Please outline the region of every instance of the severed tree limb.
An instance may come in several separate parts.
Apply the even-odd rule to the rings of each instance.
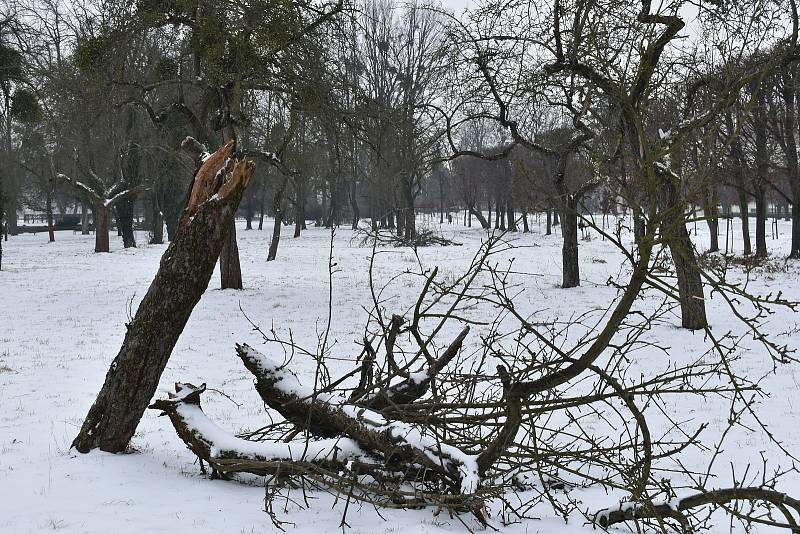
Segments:
[[[353,441],[348,439],[328,439],[310,442],[268,443],[250,441],[238,438],[220,428],[205,415],[200,405],[200,396],[206,389],[205,384],[198,387],[187,383],[175,383],[175,394],[169,394],[169,398],[155,401],[149,408],[159,410],[170,419],[177,433],[191,451],[211,466],[214,472],[224,475],[234,472],[246,472],[260,475],[281,473],[287,475],[297,472],[304,473],[313,464],[332,470],[342,469],[348,460],[364,457],[363,453]]]
[[[354,441],[366,452],[383,458],[389,470],[405,470],[410,467],[425,469],[426,475],[437,479],[446,484],[453,494],[473,494],[479,485],[477,462],[474,457],[466,454],[458,449],[421,434],[417,429],[404,423],[387,421],[380,413],[356,406],[337,402],[332,396],[316,392],[300,383],[296,376],[253,348],[245,344],[237,346],[237,353],[246,367],[256,378],[256,390],[267,405],[280,413],[284,418],[314,435],[325,438],[346,437]]]
[[[133,319],[127,326],[127,332],[122,347],[111,365],[100,393],[90,409],[78,435],[72,444],[80,453],[96,448],[109,452],[121,452],[125,449],[156,390],[159,380],[174,347],[192,311],[206,289],[243,193],[254,172],[254,163],[231,155],[232,144],[228,143],[204,162],[195,178],[189,203],[182,217],[178,233],[163,255],[157,272]]]

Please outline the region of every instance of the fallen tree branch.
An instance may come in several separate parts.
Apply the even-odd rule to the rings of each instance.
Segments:
[[[383,458],[388,469],[404,471],[411,467],[422,468],[426,477],[432,476],[447,485],[454,494],[473,494],[479,485],[476,460],[455,447],[442,443],[431,437],[425,435],[411,425],[386,420],[382,414],[362,407],[337,402],[332,395],[318,393],[300,383],[296,376],[250,346],[243,344],[235,347],[246,368],[256,377],[256,389],[265,403],[300,428],[306,429],[313,435],[325,438],[344,436],[356,442],[365,452],[378,455]]]
[[[178,435],[198,457],[211,465],[215,472],[226,474],[232,472],[247,472],[260,475],[279,472],[290,475],[293,470],[304,470],[311,462],[332,469],[340,469],[350,460],[363,457],[364,453],[353,440],[344,438],[282,443],[258,442],[241,439],[223,430],[206,416],[200,405],[200,396],[206,389],[205,383],[198,387],[187,383],[175,383],[175,394],[169,394],[169,398],[155,401],[149,408],[159,410],[170,419]]]
[[[770,523],[774,526],[780,526],[791,529],[795,533],[800,532],[796,519],[789,513],[789,508],[800,516],[800,502],[784,493],[767,488],[757,487],[735,487],[730,488],[706,491],[702,492],[661,504],[648,504],[631,502],[621,503],[619,507],[612,509],[604,509],[595,514],[594,523],[604,528],[624,522],[645,519],[657,519],[672,518],[680,523],[685,533],[692,532],[690,524],[684,512],[704,506],[712,506],[721,507],[735,501],[766,502],[782,512],[787,521],[785,525]]]

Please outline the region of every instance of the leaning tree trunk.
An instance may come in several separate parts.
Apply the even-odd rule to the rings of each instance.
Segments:
[[[273,233],[269,248],[267,261],[272,261],[276,259],[277,252],[280,239],[281,229],[284,213],[284,206],[283,208],[285,190],[287,186],[289,178],[285,176],[279,187],[276,191],[273,200],[273,209],[275,218],[274,222]]]
[[[489,221],[484,217],[480,210],[476,208],[475,204],[469,204],[468,209],[470,217],[473,215],[477,218],[483,229],[490,229],[491,225]],[[489,212],[491,215],[491,210]]]
[[[72,445],[81,453],[96,448],[110,452],[120,452],[125,449],[153,395],[172,351],[192,311],[207,287],[224,242],[230,236],[229,231],[243,193],[253,174],[254,166],[252,162],[232,157],[234,142],[229,142],[203,163],[195,177],[189,202],[182,216],[178,232],[162,257],[159,268],[132,321],[128,324],[125,339],[106,376],[104,384]],[[214,180],[218,174],[224,176],[223,180]]]
[[[694,330],[705,328],[707,324],[702,279],[692,243],[686,227],[682,204],[679,199],[677,187],[674,181],[677,177],[665,173],[660,176],[660,182],[658,190],[658,199],[661,212],[661,230],[663,238],[668,246],[675,266],[683,328]]]

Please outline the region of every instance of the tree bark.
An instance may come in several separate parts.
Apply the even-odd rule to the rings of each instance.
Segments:
[[[133,227],[133,215],[134,199],[126,199],[121,201],[120,201],[115,210],[118,227],[122,237],[124,248],[135,248],[136,246],[135,235]]]
[[[749,208],[747,195],[743,188],[740,188],[738,192],[738,202],[741,222],[743,241],[743,253],[746,257],[752,253],[751,241],[749,227]]]
[[[84,453],[96,448],[109,452],[121,452],[125,449],[153,395],[172,351],[192,311],[207,287],[245,189],[253,174],[254,166],[252,162],[230,158],[234,143],[228,143],[208,159],[197,172],[189,204],[185,210],[176,236],[162,257],[158,271],[127,330],[121,349],[111,365],[102,388],[90,410],[72,446]],[[213,178],[224,169],[227,179],[220,186]]]
[[[562,237],[563,241],[562,250],[562,288],[566,288],[579,287],[580,281],[578,246],[578,226],[577,203],[573,196],[568,196],[564,205],[562,216]]]
[[[754,189],[756,208],[756,256],[762,258],[767,257],[766,234],[766,221],[767,215],[766,192],[768,181],[769,162],[767,131],[767,106],[764,92],[767,88],[762,88],[758,96],[753,116],[753,125],[756,149],[755,159],[756,167],[756,176],[754,182]]]
[[[223,243],[220,255],[220,263],[221,289],[242,289],[243,287],[235,225],[235,214],[233,220],[230,226],[227,235]]]
[[[354,175],[350,182],[350,194],[349,194],[351,206],[352,214],[352,229],[357,230],[359,225],[360,217],[360,210],[358,202],[357,193],[357,183]]]
[[[551,235],[552,233],[552,210],[547,208],[546,213],[546,234],[544,235]]]
[[[7,211],[6,220],[6,237],[9,235],[14,236],[18,235],[17,215],[16,211],[17,207],[17,195],[15,191],[12,191],[6,201],[5,206]]]
[[[795,259],[800,259],[800,182],[800,177],[798,180],[792,182],[792,191],[793,199],[791,211],[792,223],[792,227],[791,248],[789,257]]]
[[[109,223],[110,213],[108,208],[103,204],[95,203],[93,207],[93,214],[95,230],[95,253],[110,252],[109,239]]]
[[[719,217],[717,205],[718,203],[718,198],[716,190],[715,188],[709,195],[704,195],[703,199],[704,203],[703,208],[705,218],[709,228],[710,240],[709,252],[715,252],[719,251],[719,241],[718,237],[719,231]]]
[[[474,215],[477,218],[483,229],[490,229],[491,225],[479,210],[473,204],[468,206],[469,214],[470,216]],[[471,220],[470,225],[471,227]]]
[[[507,212],[508,230],[512,232],[517,232],[517,227],[513,205],[513,204],[510,198],[507,202]]]
[[[283,200],[284,194],[288,181],[288,177],[284,177],[283,181],[275,193],[273,200],[273,209],[275,218],[274,222],[273,233],[270,244],[268,254],[267,261],[272,261],[276,259],[277,252],[280,238],[282,222],[283,222]]]
[[[52,191],[48,188],[46,199],[46,213],[48,230],[49,242],[55,242],[54,226],[54,222],[52,204]]]
[[[151,234],[150,244],[163,244],[164,233],[163,230],[164,224],[163,217],[158,200],[158,195],[156,191],[153,191],[150,204],[151,222]]]
[[[81,231],[82,235],[89,235],[89,222],[88,211],[89,211],[85,202],[81,202]]]
[[[767,256],[766,233],[767,206],[766,197],[766,192],[763,186],[760,184],[754,186],[756,210],[756,257],[763,258]]]
[[[703,328],[707,326],[704,296],[701,275],[689,234],[686,227],[682,204],[679,200],[677,187],[673,179],[678,177],[659,172],[660,180],[658,192],[658,199],[661,212],[661,233],[668,246],[675,266],[683,328],[694,330]]]

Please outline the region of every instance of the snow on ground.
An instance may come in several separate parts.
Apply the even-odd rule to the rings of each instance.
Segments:
[[[46,234],[17,236],[4,245],[4,269],[0,279],[0,533],[18,533],[46,531],[115,533],[142,532],[246,533],[275,531],[263,509],[263,489],[253,484],[209,480],[200,474],[195,459],[176,435],[168,420],[148,410],[132,442],[135,455],[78,454],[68,449],[122,341],[126,323],[146,291],[166,246],[145,245],[145,234],[139,233],[139,249],[122,250],[120,239],[113,237],[111,254],[93,254],[93,237],[58,231],[55,244],[48,244]],[[327,318],[329,231],[311,228],[298,239],[283,238],[276,262],[265,262],[269,233],[238,230],[245,290],[220,291],[217,274],[194,312],[169,362],[157,395],[162,396],[174,381],[202,382],[226,392],[242,406],[209,391],[203,400],[207,415],[231,432],[258,427],[265,418],[263,407],[233,349],[234,341],[260,346],[261,338],[241,315],[240,306],[254,322],[286,334],[291,329],[295,339],[313,348]],[[534,221],[532,234],[515,236],[522,247],[505,255],[515,257],[515,270],[537,274],[525,278],[525,291],[517,300],[517,306],[530,311],[537,309],[549,317],[568,317],[578,310],[607,304],[616,293],[605,281],[619,274],[621,259],[599,236],[580,243],[582,288],[559,290],[561,236],[544,236],[542,227]],[[331,337],[335,356],[351,356],[366,319],[361,306],[369,303],[367,272],[370,249],[359,246],[349,230],[337,231],[334,252],[339,271],[334,275]],[[772,396],[761,403],[764,418],[789,451],[800,452],[800,368],[782,368],[763,383]],[[351,508],[347,519],[353,533],[464,532],[460,522],[428,510],[384,512],[385,521],[369,507]],[[462,273],[486,233],[479,229],[444,224],[444,232],[465,246],[419,250],[420,259],[426,267],[438,265],[443,276]],[[280,519],[298,524],[285,528],[297,533],[340,531],[341,505],[333,509],[333,498],[317,494],[310,508],[301,512],[290,503]],[[759,465],[761,451],[771,460],[780,456],[762,433],[739,433],[728,443],[730,459],[742,469],[749,461]],[[690,422],[711,419],[711,431],[724,429],[727,404],[678,399],[673,406],[677,415]],[[502,532],[584,532],[590,529],[578,519],[567,524],[542,508],[542,519],[504,528]],[[787,298],[800,300],[797,265],[788,273],[760,274],[750,285],[761,292],[782,290]],[[411,250],[390,249],[376,258],[376,279],[383,281],[418,264]],[[680,351],[695,356],[704,345],[701,335],[662,325],[650,334]],[[795,329],[795,339],[784,336],[781,342],[800,345],[797,314],[782,310],[770,319],[768,329],[777,334]],[[709,302],[709,321],[722,332],[732,326],[731,314],[717,297]],[[752,373],[765,374],[773,367],[759,348],[745,352],[742,365]],[[619,497],[590,489],[580,496],[589,508],[597,509],[617,503]],[[397,311],[402,311],[419,290],[412,281],[395,285]],[[789,223],[779,222],[780,239],[768,241],[773,254],[780,255],[788,248]],[[308,378],[313,369],[310,362],[297,361],[293,369]],[[788,477],[783,488],[800,495],[800,479]],[[706,244],[705,226],[698,225],[698,245]],[[644,358],[638,365],[661,367],[663,354],[653,363]],[[725,485],[725,473],[720,473],[719,486]]]

